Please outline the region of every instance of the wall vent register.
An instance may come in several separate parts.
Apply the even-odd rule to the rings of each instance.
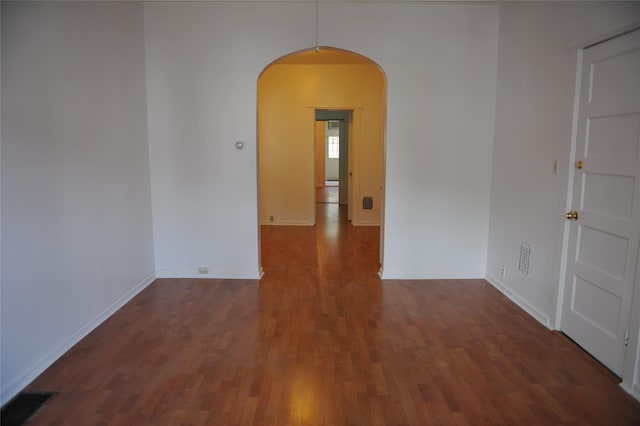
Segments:
[[[363,197],[363,209],[373,209],[373,197],[368,196],[364,196],[366,197]]]
[[[522,243],[520,249],[520,254],[518,268],[519,271],[523,276],[528,277],[529,273],[531,253],[531,248],[528,244]]]

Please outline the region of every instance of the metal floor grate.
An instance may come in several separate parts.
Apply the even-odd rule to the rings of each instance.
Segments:
[[[4,406],[1,411],[0,416],[2,426],[18,426],[23,424],[38,412],[54,394],[49,392],[25,392],[18,395]]]

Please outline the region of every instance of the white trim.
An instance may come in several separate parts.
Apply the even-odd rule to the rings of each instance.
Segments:
[[[640,385],[636,385],[632,387],[630,387],[626,384],[623,382],[618,385],[622,388],[622,389],[633,397],[637,400],[640,401]]]
[[[289,221],[264,221],[260,220],[260,225],[275,226],[314,226],[314,223],[312,223],[308,221],[295,221],[297,220]]]
[[[256,271],[255,273],[243,272],[215,271],[211,271],[207,274],[200,274],[197,270],[160,270],[156,271],[156,278],[170,278],[193,279],[244,279],[259,280],[262,275],[262,271]]]
[[[494,287],[503,294],[527,313],[549,329],[553,329],[550,320],[549,316],[544,313],[530,304],[523,298],[494,276],[487,274],[485,279]]]
[[[365,221],[353,222],[352,220],[352,225],[355,226],[380,226],[380,222],[378,221]]]
[[[640,364],[640,360],[638,359],[640,348],[640,341],[639,343],[640,333],[640,250],[639,250],[636,261],[635,279],[632,294],[632,302],[630,310],[628,331],[629,337],[627,349],[624,358],[622,373],[622,381],[621,386],[626,389],[629,383],[632,390],[627,391],[640,401],[640,383],[636,379],[637,374],[636,369]]]
[[[578,119],[582,73],[583,49],[577,50],[576,71],[576,76],[574,88],[573,111],[571,135],[571,142],[568,169],[566,201],[565,202],[565,211],[570,211],[573,204],[573,188],[575,173],[575,160],[577,143]],[[562,318],[564,306],[564,298],[566,278],[566,272],[568,257],[570,230],[570,221],[564,220],[559,279],[557,288],[556,311],[554,328],[558,330],[562,330]]]
[[[473,272],[457,274],[435,274],[426,272],[424,273],[418,273],[410,274],[396,273],[385,271],[380,271],[381,280],[425,280],[448,279],[484,279],[484,272]]]
[[[121,308],[149,285],[156,279],[155,273],[151,273],[134,286],[134,287],[113,302],[82,326],[61,344],[52,350],[11,383],[2,388],[1,394],[0,405],[4,405],[41,374],[64,354]]]

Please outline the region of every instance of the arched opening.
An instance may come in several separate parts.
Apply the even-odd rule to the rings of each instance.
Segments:
[[[266,67],[258,78],[258,188],[259,224],[261,228],[273,226],[314,226],[319,220],[316,206],[318,189],[328,180],[335,179],[339,182],[340,196],[340,210],[347,218],[350,226],[380,227],[380,252],[377,260],[379,268],[382,257],[382,236],[384,201],[385,161],[386,79],[383,71],[375,62],[361,55],[341,49],[323,47],[319,51],[309,50],[298,52],[282,57]],[[326,132],[331,127],[339,129],[340,177],[323,178],[323,169],[337,154],[329,155],[338,148],[325,146],[329,139],[335,143],[335,134]]]

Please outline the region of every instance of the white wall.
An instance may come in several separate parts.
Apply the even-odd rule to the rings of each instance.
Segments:
[[[320,4],[320,44],[347,49],[371,58],[385,70],[388,80],[387,139],[387,169],[384,277],[481,277],[485,276],[497,45],[498,10],[496,5],[406,4],[331,4]],[[145,8],[145,32],[148,77],[147,81],[156,267],[160,275],[196,276],[198,266],[209,266],[214,276],[257,277],[258,251],[256,165],[256,84],[259,73],[273,60],[291,52],[314,46],[314,7],[312,3],[188,4],[146,3]],[[245,142],[245,150],[236,152],[233,143],[239,139]]]
[[[566,203],[576,67],[578,49],[629,28],[640,23],[640,3],[528,3],[512,2],[501,5],[493,167],[487,278],[546,326],[555,327]],[[521,242],[529,243],[532,249],[529,279],[516,273]],[[557,175],[553,174],[553,159],[559,159],[560,169]],[[501,278],[499,269],[507,267],[506,278]]]
[[[374,22],[354,30],[362,38],[365,28],[384,29],[373,41],[374,56],[387,72],[388,84],[387,156],[387,174],[385,224],[384,278],[430,278],[481,277],[485,275],[488,227],[491,156],[495,87],[497,28],[497,9],[488,6],[446,5],[408,6],[392,25],[387,25],[381,17],[369,17]]]
[[[3,404],[74,344],[148,283],[153,278],[153,252],[146,120],[143,16],[142,5],[133,3],[2,3],[2,112],[1,197],[2,215],[1,398]]]
[[[197,276],[198,266],[208,266],[211,276],[234,278],[255,278],[259,277],[258,256],[256,123],[256,91],[258,75],[269,62],[289,51],[294,42],[288,38],[290,34],[304,34],[307,23],[298,23],[291,16],[310,17],[307,5],[216,4],[192,3],[188,4],[145,4],[145,25],[149,134],[156,268],[158,276]],[[236,150],[234,143],[239,140],[244,142],[244,150]],[[282,15],[289,17],[289,22],[279,20]]]

